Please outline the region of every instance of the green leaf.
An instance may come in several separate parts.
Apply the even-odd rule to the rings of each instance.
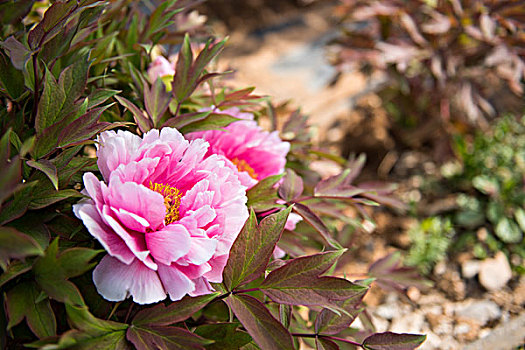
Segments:
[[[80,58],[73,64],[65,68],[60,74],[58,83],[61,89],[65,93],[64,109],[69,106],[80,97],[86,86],[89,68],[90,66],[89,55]]]
[[[236,350],[249,343],[252,341],[252,337],[248,333],[238,330],[239,323],[217,323],[213,324],[207,324],[196,327],[195,333],[204,338],[209,339],[215,342],[205,347],[208,350]]]
[[[115,96],[118,102],[125,107],[131,112],[133,116],[135,121],[139,127],[140,131],[144,133],[150,130],[153,126],[151,120],[145,115],[143,111],[138,108],[135,104],[123,97],[119,96]]]
[[[366,293],[365,291],[353,298],[349,298],[341,303],[341,308],[347,312],[339,315],[328,309],[323,309],[317,316],[315,322],[315,330],[316,334],[337,334],[348,328],[363,310],[363,308],[358,308],[353,305],[357,302],[360,302]]]
[[[170,94],[167,93],[166,88],[162,80],[159,77],[152,85],[151,90],[146,83],[144,90],[144,97],[145,107],[148,114],[150,118],[153,123],[153,127],[160,128],[161,119],[168,108],[170,101]]]
[[[41,338],[56,335],[56,320],[53,311],[47,298],[41,301],[36,301],[39,293],[34,283],[30,282],[25,282],[16,286],[7,293],[7,312],[9,316],[8,330],[17,324],[25,318],[30,329],[37,337]]]
[[[383,333],[377,333],[370,336],[365,339],[363,343],[363,348],[367,350],[410,350],[415,349],[423,343],[426,339],[426,335],[408,334],[400,334],[389,332]]]
[[[24,70],[26,63],[29,59],[31,54],[30,50],[23,45],[22,43],[12,36],[10,36],[4,41],[0,41],[0,47],[4,48],[8,53],[12,63],[14,67],[18,70]]]
[[[84,197],[81,193],[75,190],[71,189],[59,190],[60,191],[53,190],[49,191],[45,189],[41,191],[35,191],[34,195],[29,205],[29,209],[40,209],[48,206],[62,200],[74,197]]]
[[[31,9],[35,0],[21,0],[19,1],[8,1],[0,3],[0,22],[5,25],[9,24],[13,24],[22,20],[27,14]]]
[[[505,217],[500,219],[495,228],[495,233],[503,242],[508,243],[517,243],[521,241],[523,237],[523,234],[517,224],[511,219]]]
[[[35,122],[35,127],[37,134],[41,134],[44,130],[59,120],[60,113],[64,107],[67,98],[65,92],[55,79],[50,71],[46,67],[44,81],[44,89],[38,104],[38,110]]]
[[[252,208],[257,211],[263,211],[278,207],[276,203],[278,199],[277,195],[277,191],[275,188],[275,184],[279,182],[284,175],[284,173],[267,177],[260,181],[254,186],[247,191],[248,202],[247,206]]]
[[[286,169],[286,174],[283,182],[280,186],[278,192],[280,197],[286,201],[290,202],[297,198],[302,194],[303,190],[303,181],[301,177],[297,175],[294,171],[290,169]]]
[[[36,260],[33,269],[35,275],[35,279],[42,289],[52,298],[58,301],[74,305],[84,305],[83,299],[78,289],[74,284],[67,280],[67,273],[71,273],[75,274],[79,271],[85,270],[85,265],[76,261],[77,265],[65,268],[61,263],[72,263],[72,259],[68,258],[61,260],[58,254],[58,237],[48,247],[44,256]],[[80,261],[85,263],[85,260],[80,259]]]
[[[208,294],[196,297],[191,297],[187,296],[179,301],[171,303],[167,306],[161,303],[155,306],[145,309],[144,309],[137,313],[132,322],[136,326],[148,325],[165,326],[180,322],[185,320],[204,307],[221,293],[217,292],[214,293]]]
[[[316,350],[339,350],[339,346],[334,342],[332,340],[321,337],[317,337],[315,340],[316,348]]]
[[[206,77],[202,77],[205,68],[211,61],[223,49],[227,38],[215,44],[211,44],[212,40],[208,41],[195,60],[193,62],[193,54],[191,50],[189,35],[186,34],[184,39],[176,66],[174,78],[172,84],[172,93],[179,103],[181,103],[191,95],[198,85]]]
[[[249,218],[232,246],[227,264],[224,269],[223,276],[224,285],[230,290],[254,280],[263,274],[275,247],[284,229],[291,207],[287,209],[266,217],[265,217],[258,226],[254,210],[251,210]]]
[[[333,248],[338,249],[342,249],[342,247],[335,239],[331,237],[331,233],[322,220],[309,208],[307,206],[300,203],[294,203],[294,211],[298,214],[319,233],[325,241],[327,243]]]
[[[97,262],[91,263],[89,262],[97,255],[106,251],[104,250],[96,250],[88,248],[76,247],[65,250],[59,254],[57,258],[56,263],[60,266],[65,278],[69,278],[76,277],[81,275],[95,266]]]
[[[241,119],[225,114],[210,113],[206,118],[192,123],[187,125],[180,128],[181,133],[185,134],[196,131],[215,130],[222,128]],[[176,117],[171,119],[177,119]]]
[[[72,328],[79,330],[91,336],[98,336],[112,332],[126,330],[130,325],[121,323],[99,319],[91,314],[86,306],[77,306],[66,304],[65,306],[69,322]]]
[[[9,96],[13,100],[17,100],[23,94],[25,90],[24,79],[23,73],[15,68],[15,66],[10,63],[7,58],[0,54],[0,87],[3,87]]]
[[[27,262],[19,261],[14,261],[9,264],[4,272],[0,276],[0,287],[1,287],[6,283],[14,278],[31,270],[31,263]]]
[[[58,344],[51,346],[42,346],[46,344],[33,343],[29,345],[39,348],[62,349],[66,349],[89,350],[93,349],[114,350],[132,350],[125,338],[125,333],[129,325],[116,322],[99,319],[93,316],[85,306],[81,307],[67,304],[65,306],[69,323],[72,329],[62,335],[59,340]]]
[[[239,320],[260,348],[264,350],[269,349],[294,349],[292,337],[288,331],[280,322],[276,320],[265,306],[258,300],[248,295],[236,294],[227,298],[226,302],[232,310],[235,315]]]
[[[43,251],[39,244],[31,237],[11,227],[5,226],[0,226],[0,260],[4,261],[11,258],[22,259],[29,256],[38,255],[43,255]]]
[[[88,96],[88,109],[90,109],[99,105],[105,102],[105,101],[121,92],[120,90],[100,89],[98,89],[94,91]]]
[[[204,350],[204,345],[212,343],[211,342],[187,330],[177,327],[155,326],[142,326],[140,327],[133,325],[128,328],[126,336],[129,341],[133,343],[138,350],[153,350],[162,349],[185,350]]]
[[[28,41],[31,49],[35,49],[39,47],[44,43],[44,39],[48,39],[54,35],[58,34],[57,27],[62,27],[58,25],[66,18],[68,14],[77,4],[76,2],[72,1],[61,2],[57,1],[50,6],[46,11],[42,20],[29,32]]]
[[[58,183],[57,170],[54,164],[50,162],[51,161],[44,159],[43,159],[36,161],[31,160],[25,161],[27,165],[43,172],[49,179],[53,185],[56,190],[58,191]]]

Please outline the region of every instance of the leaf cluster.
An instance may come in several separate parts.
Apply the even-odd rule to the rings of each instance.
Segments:
[[[343,1],[337,11],[341,20],[341,36],[332,43],[334,52],[333,63],[342,70],[349,65],[356,66],[372,76],[373,72],[385,72],[386,80],[376,88],[384,106],[395,121],[406,128],[425,125],[434,132],[439,127],[441,134],[450,136],[451,121],[455,123],[455,128],[486,128],[490,119],[508,112],[521,113],[523,90],[523,66],[525,59],[523,52],[525,28],[521,17],[525,7],[521,2],[507,1],[430,1],[410,0],[364,1]],[[423,143],[408,134],[400,139],[408,145],[413,147]],[[503,103],[502,96],[507,97]]]

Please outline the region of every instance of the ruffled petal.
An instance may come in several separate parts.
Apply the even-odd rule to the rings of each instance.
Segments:
[[[172,224],[159,231],[151,232],[146,234],[146,241],[147,247],[156,261],[162,264],[169,265],[185,255],[190,251],[191,244],[190,235],[185,226],[178,224]]]
[[[135,255],[133,253],[125,243],[112,229],[104,223],[92,201],[88,200],[88,201],[81,202],[73,206],[75,215],[82,221],[92,236],[94,236],[101,244],[108,253],[126,264],[130,264],[135,259]]]
[[[191,292],[195,289],[195,285],[193,281],[180,271],[175,265],[169,266],[161,264],[159,266],[158,273],[166,291],[169,295],[172,301],[176,301],[181,299],[187,294]]]
[[[121,301],[131,295],[135,303],[142,304],[148,304],[157,302],[166,298],[166,293],[157,273],[147,267],[139,261],[135,259],[131,264],[127,265],[108,255],[106,255],[97,266],[93,272],[93,279],[98,292],[106,299],[110,301]]]
[[[126,164],[133,160],[137,149],[141,142],[141,138],[131,132],[118,130],[118,132],[112,131],[106,131],[100,134],[97,139],[97,155],[98,159],[97,164],[105,180],[109,181],[110,174],[114,170],[121,164]]]

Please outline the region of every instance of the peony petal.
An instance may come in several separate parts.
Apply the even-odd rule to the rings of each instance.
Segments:
[[[126,264],[130,264],[135,259],[135,255],[133,253],[120,237],[109,227],[104,223],[94,204],[90,201],[81,202],[73,206],[75,215],[82,221],[92,236],[94,236],[101,244],[108,253]]]
[[[214,291],[210,284],[206,279],[202,278],[197,278],[199,279],[194,279],[193,281],[195,285],[195,289],[191,292],[188,294],[193,297],[201,295],[209,294]]]
[[[218,241],[215,239],[206,238],[202,237],[191,237],[191,242],[189,251],[184,258],[191,263],[196,265],[200,265],[210,260],[215,253],[217,246]]]
[[[116,234],[120,237],[133,253],[136,257],[150,268],[154,270],[158,269],[157,268],[157,264],[151,259],[150,253],[147,249],[144,234],[134,231],[129,231],[122,227],[118,221],[113,218],[111,209],[106,205],[104,205],[102,217],[106,224],[110,226]]]
[[[151,232],[146,234],[146,241],[147,247],[156,261],[166,265],[169,265],[185,255],[189,252],[191,243],[190,238],[190,234],[184,225],[177,224],[171,224],[159,231]]]
[[[118,260],[108,255],[106,255],[97,266],[93,272],[93,280],[98,292],[106,299],[110,301],[121,301],[125,299],[130,295],[133,297],[133,301],[140,304],[148,304],[157,302],[166,298],[166,293],[157,273],[146,266],[136,259],[129,265],[124,264]]]
[[[118,212],[123,208],[126,212],[135,214],[139,217],[143,218],[149,222],[149,229],[156,230],[160,227],[164,226],[164,220],[166,213],[166,208],[164,204],[164,197],[160,194],[142,185],[131,182],[122,183],[118,177],[112,177],[108,188],[109,192],[106,203]],[[147,227],[128,226],[131,229],[141,232],[146,232]],[[117,218],[121,219],[121,223],[127,226],[127,222],[116,213]]]
[[[222,279],[224,267],[225,267],[229,257],[229,254],[225,254],[223,255],[217,256],[212,259],[208,262],[212,268],[210,271],[203,275],[209,282],[216,283],[222,283],[223,277]]]
[[[166,291],[169,295],[172,301],[176,301],[181,299],[187,294],[191,292],[195,289],[195,283],[184,274],[174,265],[169,266],[161,264],[159,266],[158,273]]]
[[[117,133],[114,131],[106,131],[100,134],[97,139],[97,155],[98,159],[97,164],[105,180],[109,181],[110,174],[114,170],[121,164],[126,164],[133,160],[135,156],[135,152],[140,144],[141,140],[138,136],[127,131],[123,131],[119,130]]]

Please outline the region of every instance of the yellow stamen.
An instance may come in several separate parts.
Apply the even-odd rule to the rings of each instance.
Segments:
[[[233,164],[235,164],[237,168],[240,172],[244,171],[248,173],[250,177],[254,178],[252,179],[257,179],[258,175],[252,167],[244,160],[240,160],[236,157],[231,160]]]
[[[158,183],[154,183],[150,181],[149,188],[154,191],[163,195],[164,199],[164,204],[166,208],[165,224],[168,225],[178,220],[179,218],[179,211],[181,195],[180,191],[175,187],[169,185]]]

